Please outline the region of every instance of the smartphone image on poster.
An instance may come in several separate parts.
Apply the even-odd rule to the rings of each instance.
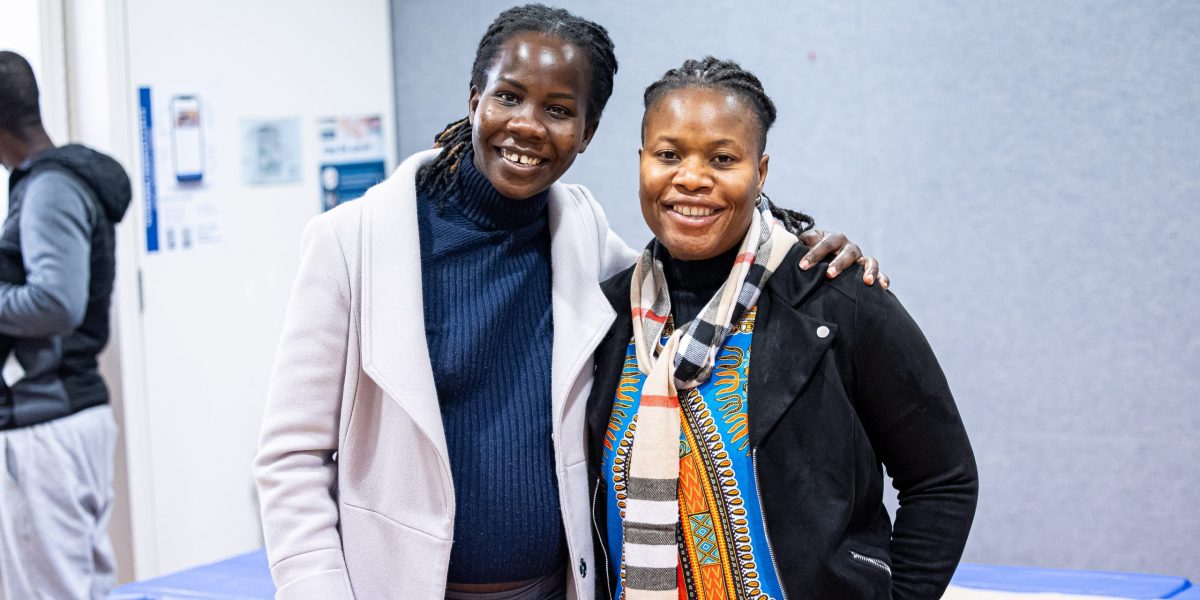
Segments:
[[[203,180],[204,172],[204,150],[201,103],[198,97],[190,95],[177,95],[172,98],[170,106],[172,123],[172,133],[173,163],[176,180],[181,183],[196,183]]]

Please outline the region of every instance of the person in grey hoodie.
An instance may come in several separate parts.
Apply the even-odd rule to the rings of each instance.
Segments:
[[[10,172],[8,213],[0,232],[0,351],[11,345],[11,351],[0,355],[5,392],[0,395],[0,445],[5,459],[0,485],[0,590],[6,598],[103,598],[114,584],[115,565],[107,528],[112,502],[113,461],[117,430],[108,403],[108,391],[98,371],[96,358],[109,338],[109,311],[115,271],[114,225],[121,220],[132,198],[129,180],[121,166],[110,157],[80,145],[55,146],[42,126],[36,81],[28,61],[13,52],[0,52],[0,165]]]

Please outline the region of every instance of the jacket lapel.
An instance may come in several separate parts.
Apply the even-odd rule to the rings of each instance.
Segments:
[[[593,446],[590,451],[596,452],[601,449],[594,445],[602,440],[610,418],[616,389],[621,376],[632,330],[632,322],[629,301],[629,291],[632,275],[632,268],[624,272],[601,288],[616,312],[615,320],[611,326],[609,335],[602,340],[596,351],[595,379],[591,396],[587,409],[587,424]]]
[[[361,341],[363,370],[391,398],[399,404],[425,434],[444,458],[448,457],[442,421],[425,337],[419,236],[417,220],[415,181],[416,170],[440,151],[430,150],[415,155],[404,161],[392,176],[372,189],[362,199],[362,262]]]
[[[598,280],[600,258],[599,249],[594,241],[605,232],[597,232],[595,224],[586,222],[584,217],[591,212],[590,207],[580,205],[585,199],[575,197],[573,186],[557,184],[551,188],[549,200],[549,224],[551,239],[552,302],[553,320],[552,392],[555,428],[564,423],[564,412],[576,407],[566,406],[566,400],[572,396],[586,402],[586,397],[571,393],[579,378],[591,375],[593,352],[617,315],[599,289]],[[566,435],[583,435],[581,430]]]
[[[772,276],[758,302],[755,331],[752,341],[751,362],[748,390],[751,446],[757,448],[773,428],[775,424],[797,399],[810,380],[837,333],[837,325],[806,315],[796,308],[822,283],[823,269],[816,267],[802,272],[797,266],[799,259],[807,249],[797,244],[785,259],[779,270]]]

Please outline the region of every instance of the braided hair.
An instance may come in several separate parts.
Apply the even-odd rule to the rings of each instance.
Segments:
[[[738,94],[753,109],[760,127],[759,148],[760,155],[765,149],[767,133],[776,120],[777,110],[772,100],[766,94],[759,78],[733,61],[722,60],[709,56],[700,60],[688,59],[680,67],[669,70],[658,80],[646,88],[644,96],[643,134],[645,129],[646,117],[650,108],[669,92],[680,89],[697,87],[724,90]],[[764,198],[773,216],[791,232],[797,235],[813,228],[815,223],[812,217],[804,213],[776,206],[764,193]]]
[[[543,33],[556,36],[584,51],[590,67],[590,82],[585,116],[588,127],[595,127],[612,92],[614,76],[618,68],[613,42],[603,26],[572,14],[568,11],[539,4],[529,4],[504,10],[490,25],[479,42],[471,74],[471,88],[480,89],[486,87],[488,70],[495,61],[502,45],[517,34],[527,32]],[[467,155],[472,143],[472,129],[468,119],[464,117],[448,124],[434,139],[434,147],[444,149],[436,158],[419,169],[416,180],[417,187],[436,196],[443,195],[454,186],[454,175],[463,157]]]

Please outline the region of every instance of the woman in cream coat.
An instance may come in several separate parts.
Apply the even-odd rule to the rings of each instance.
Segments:
[[[420,264],[414,182],[417,168],[439,152],[433,149],[408,158],[394,175],[361,198],[315,218],[305,230],[301,263],[276,361],[256,471],[264,510],[263,519],[280,598],[442,598],[452,540],[455,502],[443,428],[423,331]],[[632,264],[637,255],[609,230],[601,208],[582,186],[554,183],[549,198],[554,322],[552,384],[555,467],[575,586],[569,587],[570,597],[590,598],[594,574],[583,433],[585,404],[592,380],[592,352],[616,316],[597,284]]]

